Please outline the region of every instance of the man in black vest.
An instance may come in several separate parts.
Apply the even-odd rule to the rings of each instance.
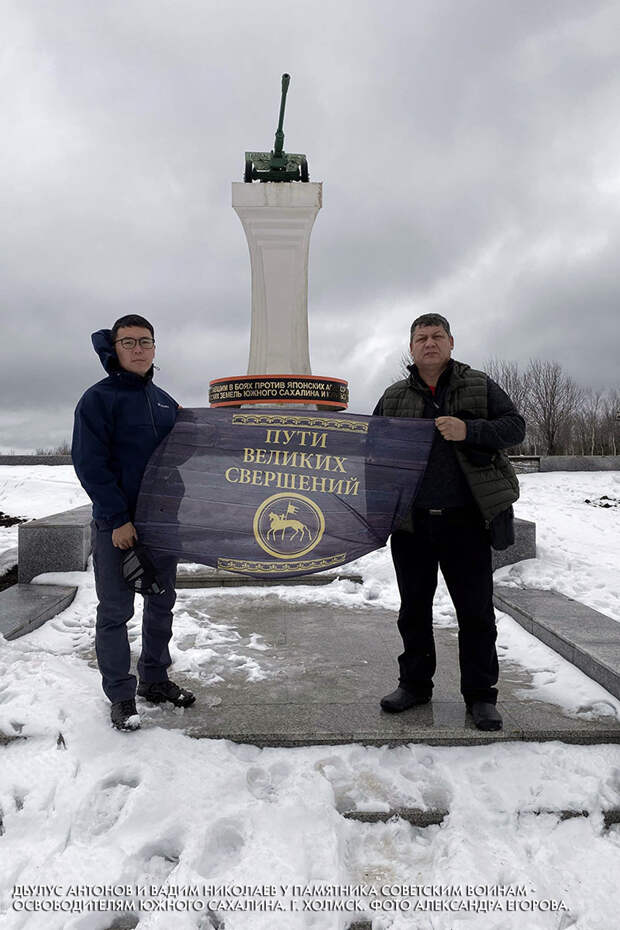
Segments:
[[[374,410],[374,415],[433,418],[436,431],[427,466],[410,518],[390,539],[401,600],[398,623],[405,650],[399,657],[399,687],[380,701],[384,711],[395,713],[431,701],[436,660],[433,632],[432,607],[440,567],[456,611],[459,630],[461,693],[478,729],[500,730],[503,722],[496,708],[498,671],[495,618],[492,599],[491,545],[502,549],[514,541],[512,504],[519,496],[517,477],[506,455],[501,451],[524,440],[525,424],[507,394],[487,375],[451,358],[454,342],[447,319],[437,314],[425,314],[412,322],[410,348],[413,361],[409,377],[388,387]]]

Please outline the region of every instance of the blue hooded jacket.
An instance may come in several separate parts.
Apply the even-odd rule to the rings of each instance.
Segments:
[[[144,377],[121,368],[112,341],[112,330],[100,330],[92,334],[92,343],[108,376],[91,387],[83,394],[75,410],[72,449],[73,464],[80,482],[93,502],[93,517],[101,528],[115,529],[133,520],[139,489],[147,463],[155,449],[171,430],[175,422],[179,405],[170,395],[153,384],[153,367]]]

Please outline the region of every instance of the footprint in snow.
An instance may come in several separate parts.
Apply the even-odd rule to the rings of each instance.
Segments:
[[[272,801],[278,796],[280,786],[289,774],[290,766],[284,762],[273,763],[268,769],[258,766],[253,766],[248,769],[246,776],[246,781],[248,789],[252,795],[258,799]]]
[[[163,885],[179,863],[182,850],[182,843],[178,837],[165,836],[145,845],[140,851],[138,855],[143,858],[144,862],[142,873],[147,876],[150,883]]]
[[[211,825],[206,834],[203,850],[196,861],[195,868],[204,878],[213,878],[233,864],[238,864],[241,852],[245,844],[242,822],[233,818],[224,818]]]
[[[135,776],[124,773],[109,776],[93,789],[84,799],[78,809],[71,830],[71,841],[86,844],[95,836],[99,836],[110,831],[120,819],[133,791],[139,784],[139,779]]]

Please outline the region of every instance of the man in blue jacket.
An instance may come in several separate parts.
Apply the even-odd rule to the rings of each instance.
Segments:
[[[111,330],[100,330],[92,335],[93,345],[108,376],[85,391],[75,410],[72,457],[77,476],[93,503],[92,546],[96,588],[98,599],[95,644],[98,663],[103,679],[103,690],[111,702],[111,723],[120,730],[135,730],[141,725],[135,703],[136,677],[130,673],[130,651],[126,625],[134,613],[134,593],[123,580],[121,569],[126,550],[134,546],[137,536],[133,521],[140,484],[149,458],[174,425],[179,405],[172,397],[153,384],[154,332],[152,325],[143,317],[132,314],[118,319]],[[175,601],[176,558],[157,553],[151,553],[164,594],[144,596],[142,647],[137,667],[140,680],[137,693],[151,703],[171,702],[176,706],[190,706],[195,700],[194,695],[168,679],[167,670],[171,663],[168,646],[172,633],[172,611]]]

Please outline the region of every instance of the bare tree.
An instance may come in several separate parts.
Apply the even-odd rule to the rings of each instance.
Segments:
[[[519,413],[523,416],[526,422],[526,439],[512,450],[516,454],[526,454],[531,451],[529,447],[533,433],[533,425],[529,419],[529,409],[530,405],[529,392],[529,385],[526,375],[519,368],[518,363],[492,357],[485,363],[484,370],[510,397]]]
[[[603,441],[602,434],[602,398],[604,393],[600,390],[596,391],[591,388],[587,388],[583,391],[580,409],[575,413],[572,434],[573,443],[571,451],[586,455],[602,454]]]
[[[616,389],[611,389],[603,396],[601,418],[602,450],[604,454],[617,455],[620,442],[620,392]]]
[[[527,412],[529,401],[529,386],[526,376],[519,368],[518,363],[492,358],[485,365],[485,371],[510,397],[518,411],[522,413]]]
[[[541,444],[541,453],[549,455],[559,454],[563,443],[567,442],[574,417],[579,408],[582,398],[582,390],[569,376],[564,373],[560,364],[555,362],[531,359],[526,372],[529,391],[528,417],[534,425]]]

